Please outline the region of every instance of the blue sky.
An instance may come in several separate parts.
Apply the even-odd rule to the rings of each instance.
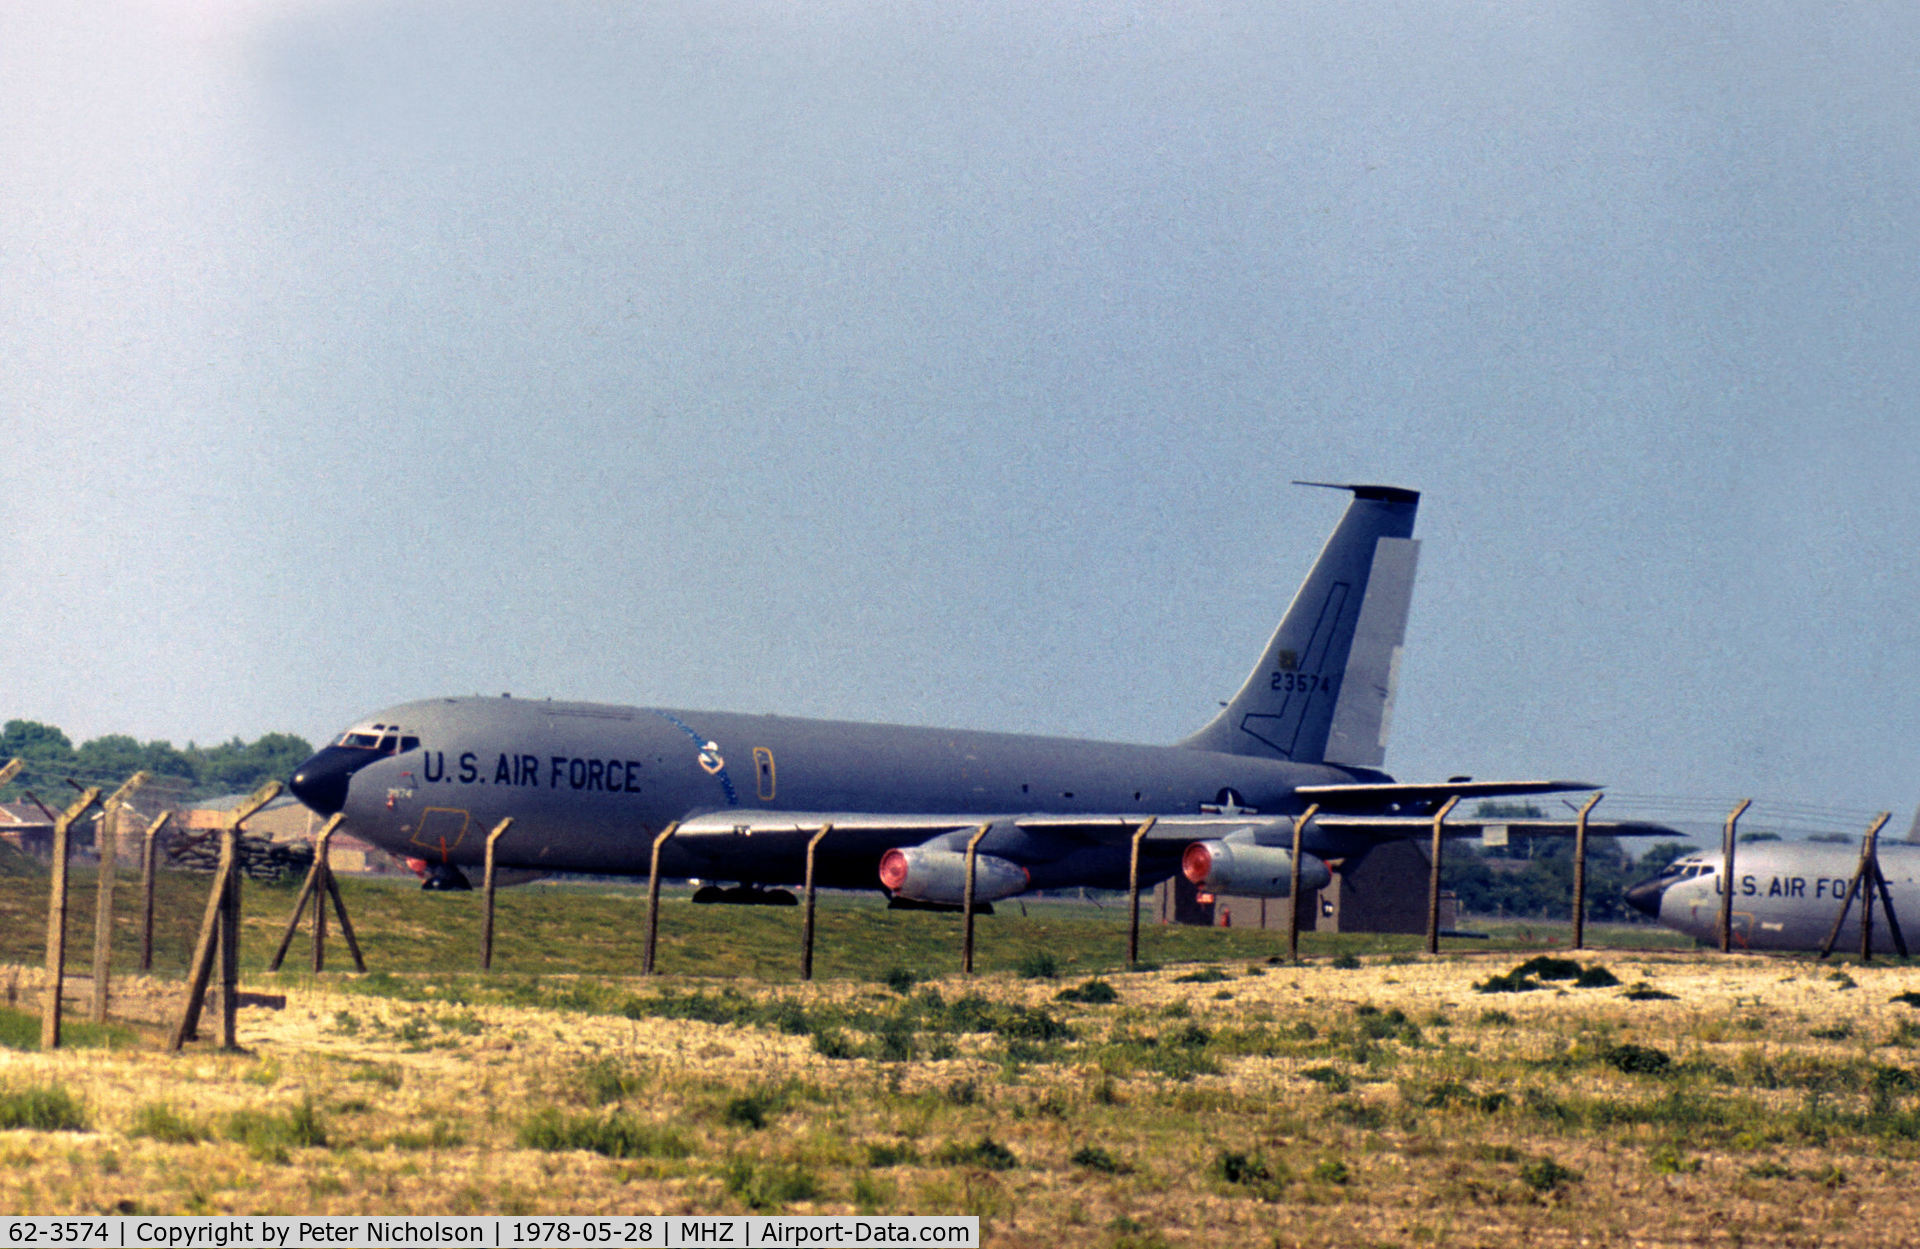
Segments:
[[[430,693],[506,692],[1165,741],[1193,729],[1237,686],[1341,507],[1290,479],[1385,482],[1423,490],[1423,558],[1388,766],[1402,777],[1580,775],[1640,794],[1762,797],[1852,810],[1909,809],[1920,796],[1920,622],[1916,619],[1920,362],[1920,18],[1900,7],[1385,4],[261,4],[9,4],[0,19],[0,532],[8,536],[0,715],[180,742],[288,730],[318,739],[370,710]]]

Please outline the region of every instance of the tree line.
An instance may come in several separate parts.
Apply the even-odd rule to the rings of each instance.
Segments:
[[[111,788],[140,770],[172,781],[186,800],[252,790],[270,778],[285,781],[314,750],[304,739],[291,734],[269,733],[250,743],[236,737],[226,743],[203,747],[191,742],[181,749],[162,739],[143,743],[128,735],[112,734],[92,739],[76,747],[61,728],[33,721],[9,719],[0,733],[0,764],[17,755],[26,763],[21,777],[0,792],[0,800],[17,800],[24,789],[32,789],[48,802],[67,791],[62,779],[70,776],[84,783]]]
[[[1519,839],[1507,847],[1479,847],[1470,842],[1449,843],[1443,863],[1443,886],[1456,894],[1462,914],[1570,920],[1573,870],[1573,837]],[[1587,865],[1588,919],[1605,922],[1641,919],[1624,901],[1626,887],[1657,874],[1694,847],[1680,842],[1658,842],[1637,856],[1629,853],[1617,838],[1596,835],[1589,839]],[[1483,802],[1475,813],[1479,818],[1538,819],[1547,814],[1534,804],[1508,804]]]

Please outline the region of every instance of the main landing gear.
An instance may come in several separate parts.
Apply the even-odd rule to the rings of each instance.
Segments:
[[[767,890],[753,885],[742,885],[726,889],[709,884],[697,889],[690,900],[696,904],[747,905],[790,907],[798,904],[794,894],[784,889]]]

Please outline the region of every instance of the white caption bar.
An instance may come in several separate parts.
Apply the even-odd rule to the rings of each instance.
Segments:
[[[45,1216],[0,1218],[0,1249],[397,1249],[474,1247],[478,1249],[754,1249],[777,1246],[804,1249],[818,1247],[905,1246],[980,1249],[977,1216],[722,1216],[554,1216],[550,1217],[266,1216]]]

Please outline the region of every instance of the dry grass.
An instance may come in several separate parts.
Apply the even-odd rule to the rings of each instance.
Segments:
[[[990,1244],[1215,1245],[1910,1243],[1911,1178],[1920,1149],[1920,1010],[1892,998],[1920,988],[1914,968],[1614,951],[1598,956],[1622,984],[1487,995],[1474,987],[1517,962],[1513,955],[1371,959],[1358,969],[1220,962],[1218,980],[1183,969],[1105,976],[1118,1001],[1058,1001],[1077,981],[992,976],[901,986],[546,977],[519,992],[574,1004],[573,1009],[483,1001],[475,979],[392,977],[372,986],[427,1001],[344,992],[332,982],[285,981],[286,1007],[242,1011],[243,1053],[158,1054],[152,1035],[53,1054],[0,1051],[0,1108],[14,1090],[61,1089],[83,1109],[86,1131],[0,1130],[0,1211],[319,1212],[879,1211],[979,1213]],[[1674,998],[1633,1001],[1626,990],[1643,981]]]

